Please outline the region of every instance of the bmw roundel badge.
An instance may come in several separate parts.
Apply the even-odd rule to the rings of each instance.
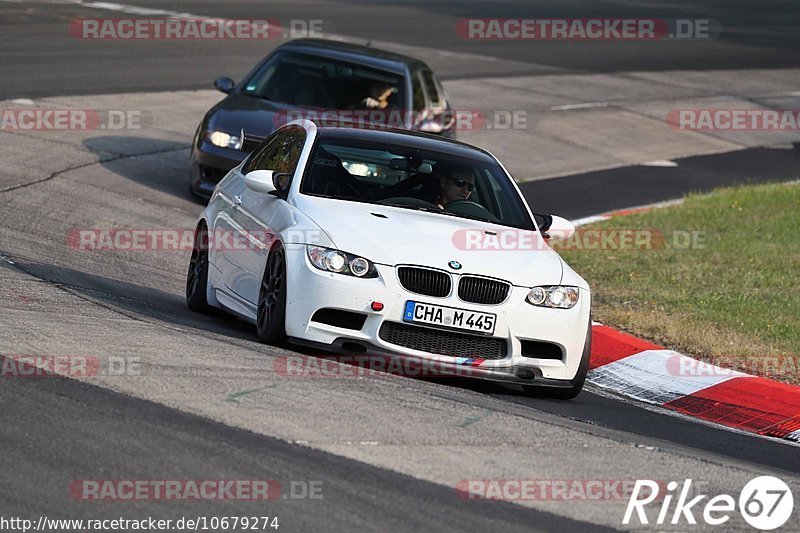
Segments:
[[[453,260],[448,263],[448,265],[449,267],[455,270],[458,270],[462,268],[462,264],[457,261]]]

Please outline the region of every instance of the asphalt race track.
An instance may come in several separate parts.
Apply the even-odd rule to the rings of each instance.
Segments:
[[[279,374],[275,363],[298,351],[258,344],[249,325],[229,317],[190,313],[183,300],[188,251],[80,251],[69,245],[69,232],[84,228],[192,228],[202,206],[188,195],[188,147],[201,114],[221,96],[208,88],[217,75],[239,76],[279,42],[85,42],[68,35],[67,26],[77,17],[135,17],[112,6],[0,0],[0,109],[36,107],[137,111],[145,118],[143,128],[123,131],[0,131],[0,351],[3,366],[14,355],[87,356],[101,362],[97,375],[72,379],[0,379],[1,517],[60,518],[278,516],[282,531],[586,531],[622,528],[626,500],[577,500],[465,501],[455,491],[460,481],[479,479],[612,480],[694,480],[703,494],[735,494],[753,477],[770,474],[782,478],[800,496],[799,446],[704,424],[618,398],[590,386],[575,400],[567,402],[526,397],[512,387],[454,379],[421,380],[389,375],[365,378],[302,378]],[[800,137],[795,133],[702,134],[670,131],[663,122],[664,111],[700,102],[722,107],[765,105],[800,108],[800,39],[796,31],[800,6],[787,2],[610,2],[403,2],[232,2],[131,0],[136,6],[196,15],[235,18],[322,19],[324,32],[378,43],[419,56],[440,72],[455,103],[468,109],[527,109],[529,126],[519,131],[469,131],[459,137],[489,148],[507,163],[533,207],[573,218],[665,200],[726,184],[799,179]],[[711,42],[545,43],[468,42],[453,35],[456,18],[514,16],[712,18],[729,31]],[[268,479],[280,481],[285,497],[270,502],[78,501],[68,491],[75,479]],[[136,371],[111,372],[111,361],[136,361]],[[741,516],[734,515],[725,529],[748,530]],[[321,487],[321,498],[308,497],[310,486]]]
[[[302,3],[287,1],[264,2],[257,0],[216,1],[202,0],[173,1],[141,0],[133,5],[213,17],[322,20],[322,32],[351,36],[362,41],[379,40],[449,52],[492,57],[491,64],[454,58],[433,65],[444,79],[475,75],[517,75],[559,72],[592,72],[778,68],[798,66],[796,51],[800,41],[796,31],[798,8],[790,1],[775,1],[722,3],[709,1],[670,3],[667,7],[657,0],[576,2],[566,3],[555,0],[486,2],[472,0],[456,2],[411,0],[400,4],[361,0]],[[3,33],[0,37],[0,67],[12,74],[0,80],[0,97],[9,97],[206,88],[219,74],[242,75],[275,45],[271,44],[255,46],[247,42],[206,43],[140,42],[110,47],[99,42],[88,47],[68,34],[63,27],[76,17],[113,16],[57,1],[48,6],[4,1]],[[511,43],[503,42],[471,42],[455,37],[453,27],[456,19],[470,17],[654,17],[715,20],[725,28],[724,34],[712,42],[690,41],[671,43],[669,47],[649,42],[572,43],[570,47],[558,42]],[[60,76],[52,76],[55,67]]]

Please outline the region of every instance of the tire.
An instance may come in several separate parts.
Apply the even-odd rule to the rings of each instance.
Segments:
[[[528,395],[538,397],[545,397],[568,400],[577,397],[583,388],[588,372],[592,338],[592,322],[590,318],[584,347],[581,360],[576,374],[573,379],[568,381],[569,386],[564,388],[544,387],[540,387],[532,385],[522,385],[523,391]]]
[[[207,299],[207,290],[209,266],[208,261],[208,231],[205,223],[200,223],[195,230],[194,245],[190,260],[186,286],[186,299],[188,308],[193,311],[200,312],[207,312],[210,308]]]
[[[258,339],[265,344],[280,345],[284,343],[286,339],[285,323],[286,303],[286,268],[285,253],[283,247],[278,243],[270,252],[261,284],[259,293],[256,324]]]

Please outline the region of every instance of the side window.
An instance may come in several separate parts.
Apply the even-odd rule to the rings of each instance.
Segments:
[[[256,149],[250,156],[247,162],[243,167],[242,172],[246,174],[254,170],[261,169],[269,169],[262,164],[270,157],[276,148],[278,139],[281,135],[272,135],[261,147]]]
[[[251,76],[243,90],[244,94],[250,94],[262,96],[273,96],[266,94],[266,90],[271,81],[282,64],[285,53],[281,52],[276,52],[256,73]]]
[[[426,107],[426,101],[424,92],[421,80],[420,74],[416,73],[412,79],[413,105],[413,110],[419,112],[423,111]]]
[[[431,108],[436,109],[444,108],[444,101],[438,89],[438,85],[435,80],[431,71],[425,70],[427,71],[422,71],[422,75],[424,82],[424,89],[427,94]]]
[[[447,110],[449,110],[450,106],[446,92],[440,81],[434,77],[433,79],[439,95],[441,102],[442,107]]]
[[[277,133],[270,138],[262,148],[252,155],[250,159],[243,169],[244,174],[254,170],[271,170],[293,174],[296,168],[306,137],[305,130],[297,125]]]
[[[265,168],[288,174],[293,175],[296,169],[299,159],[306,137],[305,131],[302,127],[296,126],[285,131],[276,139],[277,145],[271,156],[263,162],[267,165]]]

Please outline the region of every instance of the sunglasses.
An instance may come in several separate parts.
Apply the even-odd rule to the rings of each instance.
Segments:
[[[459,179],[449,178],[458,188],[462,188],[466,187],[467,188],[469,192],[471,192],[475,190],[475,184],[473,183],[468,182],[462,179]]]

